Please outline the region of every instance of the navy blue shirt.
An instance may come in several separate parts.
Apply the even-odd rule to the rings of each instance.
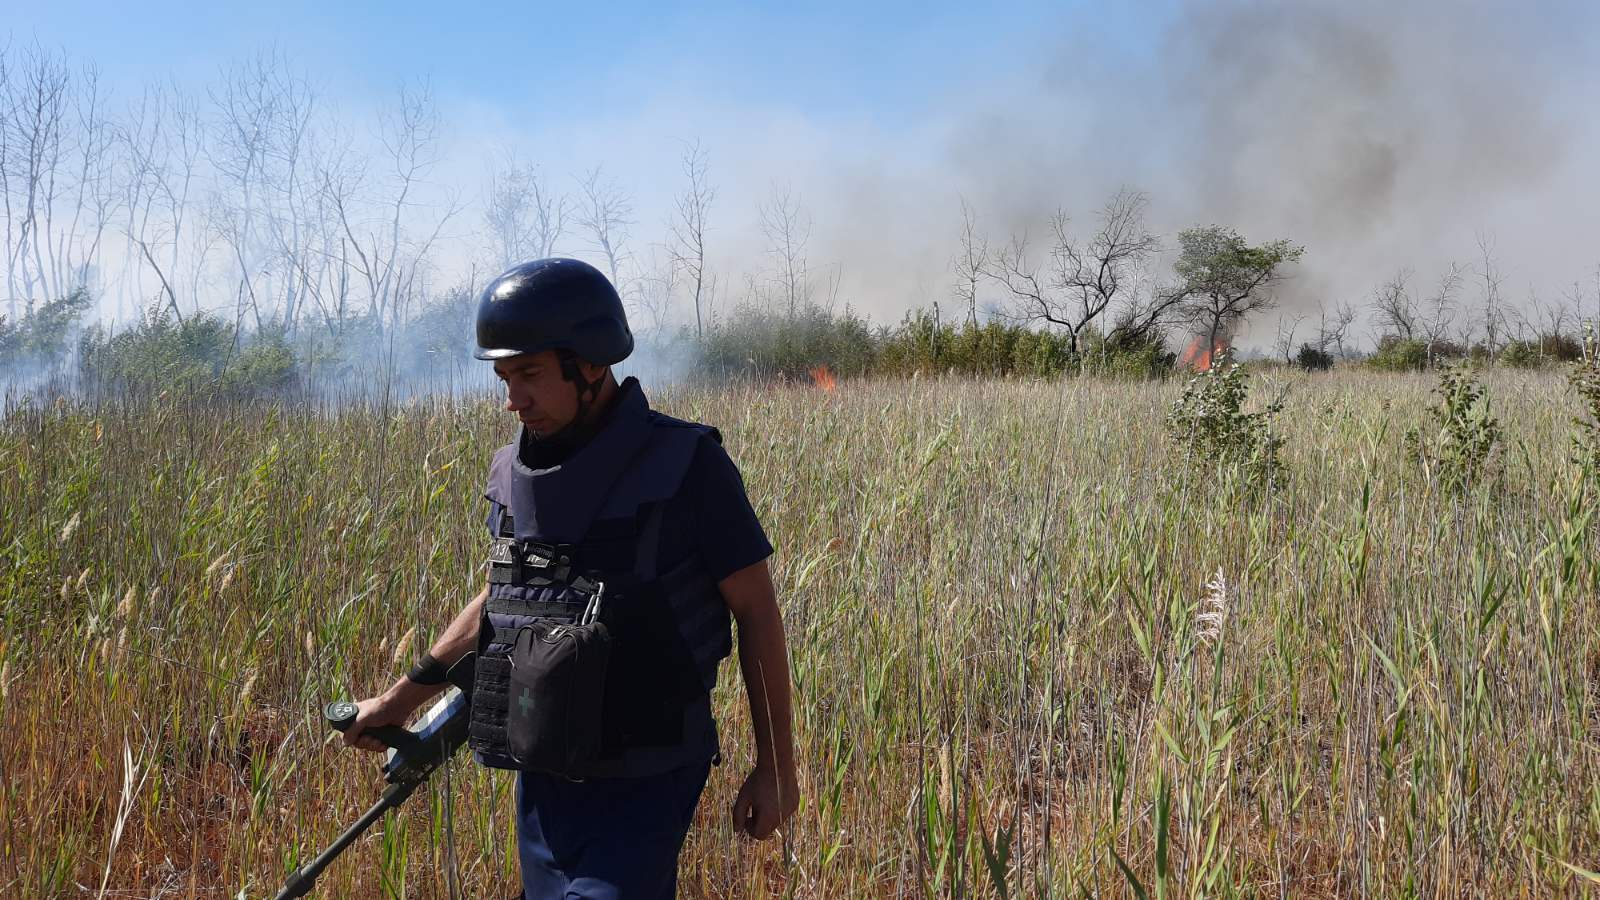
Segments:
[[[738,571],[768,558],[773,550],[749,500],[740,473],[724,448],[713,439],[702,438],[679,493],[668,505],[661,535],[661,558],[676,563],[695,551],[699,553],[709,575],[717,582]]]

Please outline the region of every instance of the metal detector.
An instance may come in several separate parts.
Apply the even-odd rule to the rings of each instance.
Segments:
[[[467,740],[470,717],[469,695],[475,654],[469,654],[450,668],[449,677],[452,686],[411,729],[391,725],[367,729],[364,733],[377,739],[389,747],[382,770],[389,785],[378,800],[317,857],[292,873],[286,885],[275,897],[280,900],[305,896],[325,868],[364,832],[388,811],[398,807]],[[357,704],[347,700],[331,702],[323,710],[330,728],[344,733],[357,717]]]

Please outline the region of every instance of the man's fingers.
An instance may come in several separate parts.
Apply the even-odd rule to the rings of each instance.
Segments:
[[[753,813],[753,805],[748,791],[741,790],[735,801],[732,811],[732,816],[736,830],[747,833],[751,833]]]
[[[759,840],[763,840],[771,836],[777,826],[775,813],[767,809],[760,809],[753,817],[752,836]]]
[[[343,740],[350,747],[372,752],[383,752],[388,748],[375,738],[365,733],[365,727],[359,723],[355,723],[343,735]]]

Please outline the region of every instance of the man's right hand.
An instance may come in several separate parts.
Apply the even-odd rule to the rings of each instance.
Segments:
[[[344,742],[350,746],[374,752],[382,752],[388,749],[382,742],[364,733],[369,728],[387,725],[394,725],[403,727],[420,702],[390,693],[362,700],[357,703],[358,713],[356,719],[343,734]]]
[[[403,676],[385,692],[377,696],[359,701],[357,719],[343,734],[346,745],[375,752],[387,749],[380,741],[363,733],[368,729],[385,725],[403,726],[413,712],[449,686],[448,684],[420,685]],[[459,612],[430,651],[435,658],[450,665],[459,660],[476,645],[482,606],[488,595],[488,588],[486,584],[482,591]]]

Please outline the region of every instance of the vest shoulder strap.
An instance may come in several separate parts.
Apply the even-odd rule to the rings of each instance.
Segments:
[[[657,412],[652,410],[651,415],[653,420],[652,424],[658,427],[690,430],[709,436],[719,445],[723,443],[723,439],[719,429],[702,423],[692,422]]]

